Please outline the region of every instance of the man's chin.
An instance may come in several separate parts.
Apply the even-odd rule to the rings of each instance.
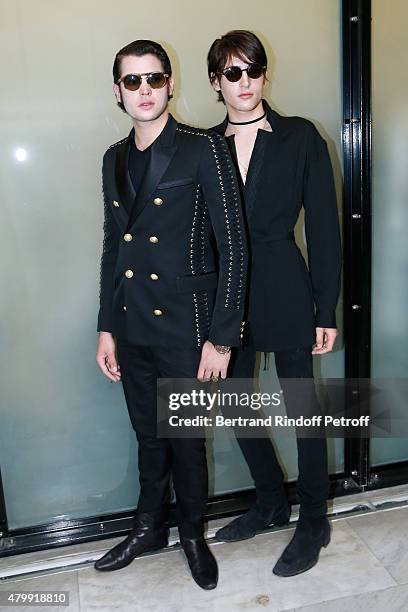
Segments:
[[[240,100],[242,99],[235,100],[233,104],[231,104],[232,108],[237,111],[242,112],[250,112],[254,110],[259,104],[261,102],[261,98],[252,98],[245,100],[246,99]]]

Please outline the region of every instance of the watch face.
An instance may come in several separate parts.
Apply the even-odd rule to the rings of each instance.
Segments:
[[[219,345],[215,345],[215,349],[221,354],[224,354],[230,351],[230,347],[229,346]]]

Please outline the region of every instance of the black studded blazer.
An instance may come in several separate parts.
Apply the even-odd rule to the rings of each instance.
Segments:
[[[226,143],[220,135],[180,124],[170,115],[166,126],[152,146],[150,161],[136,197],[128,169],[129,144],[134,136],[133,128],[128,137],[109,147],[103,158],[104,234],[100,282],[100,306],[97,330],[110,332],[116,337],[137,344],[150,346],[201,347],[206,338],[217,344],[236,346],[240,344],[245,294],[247,252],[239,192],[235,171]]]
[[[312,123],[300,117],[285,117],[275,112],[263,99],[263,103],[272,132],[259,129],[252,154],[245,184],[241,185],[247,228],[249,258],[248,303],[245,315],[256,348],[264,352],[311,346],[315,341],[317,327],[336,327],[335,311],[340,287],[341,251],[339,223],[332,168],[326,143]],[[304,208],[308,259],[308,268],[295,241],[293,231],[302,207]],[[211,129],[223,136],[228,123],[228,119]],[[233,135],[225,138],[230,147],[233,159],[237,161]]]

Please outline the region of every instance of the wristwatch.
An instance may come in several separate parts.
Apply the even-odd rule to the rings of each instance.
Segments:
[[[228,346],[215,344],[214,347],[216,351],[220,354],[226,354],[230,352],[232,347]]]

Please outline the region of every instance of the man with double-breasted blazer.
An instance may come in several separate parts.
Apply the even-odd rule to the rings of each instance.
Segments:
[[[249,255],[248,296],[246,313],[248,335],[245,346],[238,348],[231,361],[231,375],[241,378],[253,378],[256,351],[273,352],[278,376],[283,390],[288,416],[320,414],[313,381],[313,355],[321,355],[332,350],[337,335],[335,311],[340,287],[341,255],[339,223],[332,168],[326,143],[311,121],[298,117],[285,117],[270,108],[262,96],[267,70],[267,56],[261,41],[253,32],[235,29],[213,42],[208,54],[208,73],[211,84],[226,107],[228,117],[212,129],[226,139],[237,169],[244,206]],[[329,485],[326,438],[323,431],[316,428],[309,435],[297,436],[298,466],[297,494],[300,504],[299,518],[294,535],[272,570],[278,576],[292,576],[310,569],[318,560],[321,547],[329,545],[330,527],[326,514]],[[259,438],[237,437],[255,483],[257,498],[255,506],[217,532],[215,537],[226,542],[252,537],[270,524],[282,525],[288,522],[290,513],[283,483],[283,473],[267,431]],[[294,239],[294,228],[302,208],[304,209],[308,267]],[[298,394],[293,379],[302,379],[303,394]]]
[[[125,567],[139,554],[167,546],[169,529],[164,524],[168,508],[169,476],[173,477],[180,539],[194,579],[204,589],[216,588],[218,575],[216,562],[203,537],[203,519],[207,497],[208,479],[204,439],[169,439],[157,437],[156,378],[226,378],[231,346],[240,345],[244,304],[247,256],[239,193],[234,167],[222,136],[178,123],[168,112],[168,101],[174,87],[169,59],[164,49],[154,41],[138,40],[118,51],[114,65],[114,89],[118,104],[134,121],[129,136],[108,148],[103,160],[103,183],[105,214],[98,326],[97,362],[106,376],[115,381],[122,381],[130,418],[139,442],[140,495],[134,527],[127,538],[95,563],[96,569],[106,571]]]

